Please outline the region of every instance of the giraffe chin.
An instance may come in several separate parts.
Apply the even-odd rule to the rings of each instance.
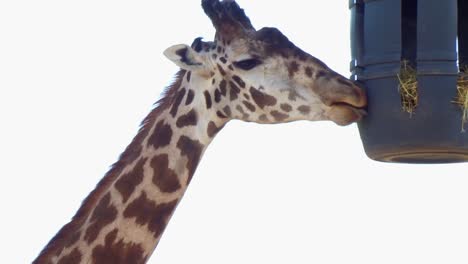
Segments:
[[[359,121],[368,113],[364,109],[355,107],[349,104],[343,103],[331,104],[331,108],[327,112],[328,119],[334,122],[338,125],[342,126],[346,126]]]

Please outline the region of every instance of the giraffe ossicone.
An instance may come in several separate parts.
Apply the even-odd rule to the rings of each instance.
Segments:
[[[347,125],[361,119],[365,113],[366,99],[365,93],[354,83],[330,69],[322,62],[297,47],[275,28],[254,29],[249,19],[235,1],[202,0],[202,6],[216,29],[215,41],[203,41],[199,37],[190,45],[179,44],[169,48],[163,53],[181,68],[174,82],[166,91],[153,110],[145,119],[137,135],[110,170],[86,199],[72,220],[61,229],[44,249],[33,263],[39,264],[108,263],[145,263],[154,251],[171,216],[184,193],[207,146],[228,121],[234,119],[262,123],[280,123],[301,120],[330,120],[340,125]]]

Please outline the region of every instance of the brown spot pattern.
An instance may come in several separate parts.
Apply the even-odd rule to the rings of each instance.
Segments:
[[[169,159],[167,154],[162,154],[156,156],[152,159],[150,164],[154,171],[152,182],[163,192],[172,192],[176,191],[181,188],[181,186],[177,174],[173,170],[169,168]]]
[[[231,77],[233,78],[232,79],[242,88],[245,88],[246,84],[245,83],[239,76],[235,75]]]
[[[138,185],[142,182],[144,174],[144,165],[148,159],[142,157],[137,163],[133,169],[129,172],[123,175],[116,181],[115,186],[118,192],[122,195],[123,203],[126,203],[128,199]]]
[[[296,92],[298,91],[293,90],[289,90],[288,99],[288,100],[292,101],[296,101],[299,96],[300,95]]]
[[[191,78],[191,71],[188,71],[186,75],[186,78],[187,82],[190,82]]]
[[[244,107],[245,105],[247,109],[252,112],[255,112],[256,109],[254,105],[249,102],[244,100],[242,103],[244,104]]]
[[[222,76],[225,76],[226,74],[225,70],[218,64],[217,63],[217,67],[219,71]]]
[[[262,114],[259,118],[260,121],[264,122],[268,122],[269,121],[267,116],[264,114]]]
[[[161,235],[165,228],[169,219],[173,212],[177,204],[177,200],[169,203],[164,203],[158,204],[153,201],[148,199],[144,191],[140,196],[127,206],[123,213],[125,218],[135,218],[135,222],[140,225],[147,226],[148,230],[153,233],[153,237],[157,238]]]
[[[210,121],[208,125],[207,132],[207,133],[209,137],[213,137],[224,127],[217,127],[215,123],[212,121]]]
[[[253,87],[250,88],[250,93],[255,103],[262,109],[266,106],[274,106],[277,102],[276,98],[272,96],[266,94],[258,90]]]
[[[186,89],[185,88],[181,88],[180,91],[177,92],[175,100],[171,108],[170,113],[173,117],[175,117],[177,113],[179,106],[183,99],[185,95],[186,91]]]
[[[232,115],[231,108],[229,106],[225,106],[223,109],[224,113],[228,116],[231,116]]]
[[[77,231],[75,233],[75,231],[71,233],[70,239],[65,245],[65,247],[69,248],[70,247],[71,247],[80,239],[81,235],[81,231],[79,230]]]
[[[224,96],[228,95],[227,94],[227,87],[226,89],[227,84],[225,80],[223,80],[221,81],[219,86],[220,86],[221,95]]]
[[[246,113],[245,112],[241,105],[237,105],[236,107],[236,111],[237,109],[242,115],[242,119],[246,119],[245,120],[249,118],[249,115]]]
[[[311,110],[312,109],[308,106],[305,105],[298,107],[298,111],[302,114],[309,114]]]
[[[312,78],[313,74],[313,71],[311,67],[307,66],[305,68],[305,73],[307,77]]]
[[[316,79],[322,78],[329,79],[329,78],[328,74],[324,71],[318,71],[316,75]]]
[[[219,89],[216,89],[214,93],[214,99],[216,103],[219,103],[221,100],[221,93]]]
[[[274,117],[275,120],[280,122],[285,120],[290,117],[289,116],[289,115],[281,113],[281,112],[276,111],[272,111],[270,114]]]
[[[154,131],[152,135],[148,138],[148,143],[153,145],[153,147],[157,149],[166,146],[170,143],[172,136],[173,132],[169,124],[164,124],[164,120],[162,120],[157,123]]]
[[[222,57],[221,56],[220,61],[224,64],[226,64],[227,61],[226,58]]]
[[[283,111],[288,112],[292,111],[292,106],[288,104],[281,104],[280,107]]]
[[[191,179],[199,162],[203,150],[203,146],[199,141],[190,139],[189,137],[185,136],[181,136],[178,141],[177,144],[177,148],[179,148],[182,156],[186,156],[188,160],[186,166],[189,172],[189,183]]]
[[[57,264],[79,264],[81,260],[82,256],[81,252],[76,248],[73,250],[68,254],[60,258]]]
[[[207,109],[210,109],[212,105],[211,96],[208,91],[205,91],[204,93],[206,105]]]
[[[38,256],[32,263],[39,264],[52,264],[50,261],[66,247],[73,249],[73,245],[67,243],[73,243],[77,237],[83,238],[86,231],[86,226],[82,226],[90,217],[103,195],[109,190],[119,177],[124,169],[127,165],[136,161],[141,157],[142,145],[145,140],[149,138],[154,129],[159,117],[167,110],[169,112],[175,97],[180,88],[186,72],[184,69],[177,72],[175,80],[166,90],[162,99],[158,101],[157,107],[147,115],[141,124],[141,127],[137,134],[130,144],[120,156],[119,160],[116,162],[99,182],[96,187],[86,198],[78,210],[74,215],[71,221],[62,227],[43,249]],[[148,142],[149,147],[152,142]]]
[[[114,221],[116,217],[118,212],[116,208],[111,204],[111,197],[110,193],[103,196],[97,205],[92,214],[90,220],[90,224],[86,230],[84,238],[89,244],[93,242],[98,236],[100,231],[107,225]]]
[[[241,90],[240,89],[234,82],[230,81],[229,80],[230,89],[231,87],[230,92],[230,100],[233,101],[237,99],[238,98],[238,94],[239,94]]]
[[[179,117],[176,122],[176,126],[179,128],[181,128],[187,126],[193,126],[197,124],[198,120],[196,111],[193,109],[186,114]]]
[[[296,61],[292,61],[288,66],[288,71],[290,79],[292,77],[293,77],[296,72],[299,71],[299,65]]]
[[[192,103],[194,98],[194,92],[193,90],[189,90],[187,96],[186,100],[185,105],[188,105]]]
[[[142,264],[146,263],[146,259],[143,248],[139,245],[134,243],[126,243],[122,240],[116,241],[118,231],[119,230],[115,229],[106,235],[104,245],[98,245],[93,249],[92,254],[93,263],[98,264],[103,263],[122,264],[126,264],[130,263],[135,264]]]
[[[221,111],[217,111],[217,113],[216,113],[218,117],[223,118],[227,118],[227,116],[223,113]]]

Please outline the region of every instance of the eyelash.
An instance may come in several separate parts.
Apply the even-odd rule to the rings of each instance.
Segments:
[[[250,70],[261,64],[261,61],[257,59],[245,59],[247,60],[237,61],[239,62],[234,62],[234,66],[241,69],[246,70]]]

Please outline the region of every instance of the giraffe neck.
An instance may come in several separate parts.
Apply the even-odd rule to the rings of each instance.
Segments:
[[[190,72],[180,71],[175,82],[157,106],[146,118],[140,131],[133,141],[126,149],[117,162],[83,203],[71,222],[64,226],[49,243],[33,263],[145,263],[156,247],[169,220],[185,191],[206,148],[226,121],[209,111],[205,97],[199,86],[203,86],[203,78],[191,76]]]

